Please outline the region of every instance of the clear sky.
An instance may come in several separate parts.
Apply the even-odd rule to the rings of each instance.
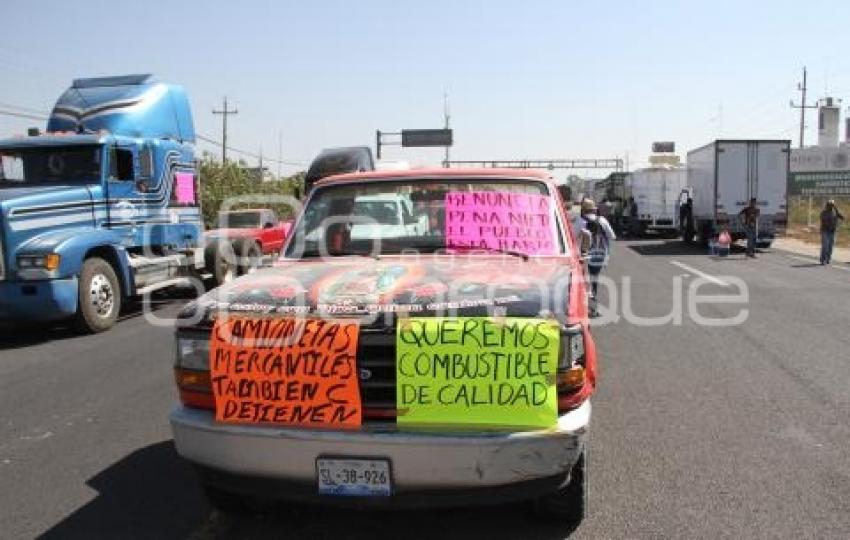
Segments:
[[[807,65],[812,100],[827,92],[850,103],[850,2],[724,1],[491,1],[437,0],[212,2],[146,0],[142,2],[4,0],[0,26],[1,111],[16,106],[47,112],[73,77],[149,72],[188,89],[199,134],[220,139],[220,117],[210,114],[226,94],[239,111],[229,124],[231,145],[276,158],[281,134],[284,160],[306,163],[323,147],[374,143],[374,130],[443,127],[443,92],[448,92],[456,144],[451,154],[454,159],[613,157],[629,155],[632,166],[645,163],[653,140],[674,140],[681,154],[716,137],[782,137],[798,142],[798,112],[789,108],[803,65]],[[436,164],[442,157],[442,151],[388,149],[387,157]],[[13,134],[39,122],[0,115],[1,134]],[[816,116],[810,115],[808,143],[816,140]]]

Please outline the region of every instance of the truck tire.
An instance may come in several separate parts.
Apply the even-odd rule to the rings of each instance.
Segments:
[[[586,462],[588,450],[586,443],[579,458],[572,468],[569,483],[555,492],[539,498],[535,501],[535,509],[539,515],[567,522],[572,525],[577,525],[585,518],[587,506],[587,487],[588,479]]]
[[[106,331],[114,325],[120,312],[122,300],[120,284],[114,269],[107,261],[97,257],[92,257],[84,261],[78,284],[78,306],[75,318],[75,326],[81,331],[87,333],[96,333]]]
[[[209,244],[205,249],[205,267],[212,275],[212,287],[217,287],[229,282],[238,277],[238,263],[235,251],[231,242],[224,240]]]
[[[239,258],[238,275],[243,275],[252,273],[262,266],[262,252],[260,247],[255,241],[246,239],[239,245]]]

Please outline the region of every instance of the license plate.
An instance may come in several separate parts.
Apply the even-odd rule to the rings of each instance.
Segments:
[[[378,459],[317,458],[316,467],[319,494],[324,495],[365,497],[374,496],[389,496],[391,492],[391,483],[390,464],[388,460]]]

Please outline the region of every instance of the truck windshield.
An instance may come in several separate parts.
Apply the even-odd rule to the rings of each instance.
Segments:
[[[0,170],[0,187],[35,185],[66,184],[86,184],[99,183],[101,176],[101,146],[74,146],[65,147],[0,149],[0,159],[2,163]]]
[[[260,212],[223,212],[219,213],[218,222],[220,228],[260,228]]]
[[[303,258],[345,255],[377,255],[417,251],[422,253],[483,251],[508,253],[527,256],[564,254],[566,247],[559,228],[555,202],[545,183],[531,180],[511,180],[474,179],[437,181],[412,179],[408,181],[365,181],[354,184],[321,186],[310,199],[295,228],[285,254],[288,258]]]
[[[359,199],[355,201],[352,214],[356,216],[368,216],[376,220],[379,224],[392,225],[398,225],[400,221],[399,217],[398,204],[397,200],[380,201],[382,200],[361,200]]]

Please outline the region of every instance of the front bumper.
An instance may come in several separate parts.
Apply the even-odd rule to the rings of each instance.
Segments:
[[[76,277],[39,281],[0,281],[0,319],[10,319],[17,318],[41,321],[59,320],[73,315],[77,311],[78,293],[78,281]]]
[[[203,481],[228,491],[277,498],[317,499],[315,462],[319,456],[341,456],[390,459],[393,484],[392,500],[369,499],[380,504],[407,501],[426,504],[431,500],[440,504],[451,504],[453,494],[468,503],[471,492],[484,501],[532,497],[553,491],[566,482],[585,445],[591,412],[591,402],[587,401],[578,408],[561,416],[556,427],[550,430],[512,433],[487,433],[449,434],[397,431],[394,426],[370,426],[356,432],[328,431],[217,424],[211,412],[177,406],[170,416],[177,452],[199,468]]]

